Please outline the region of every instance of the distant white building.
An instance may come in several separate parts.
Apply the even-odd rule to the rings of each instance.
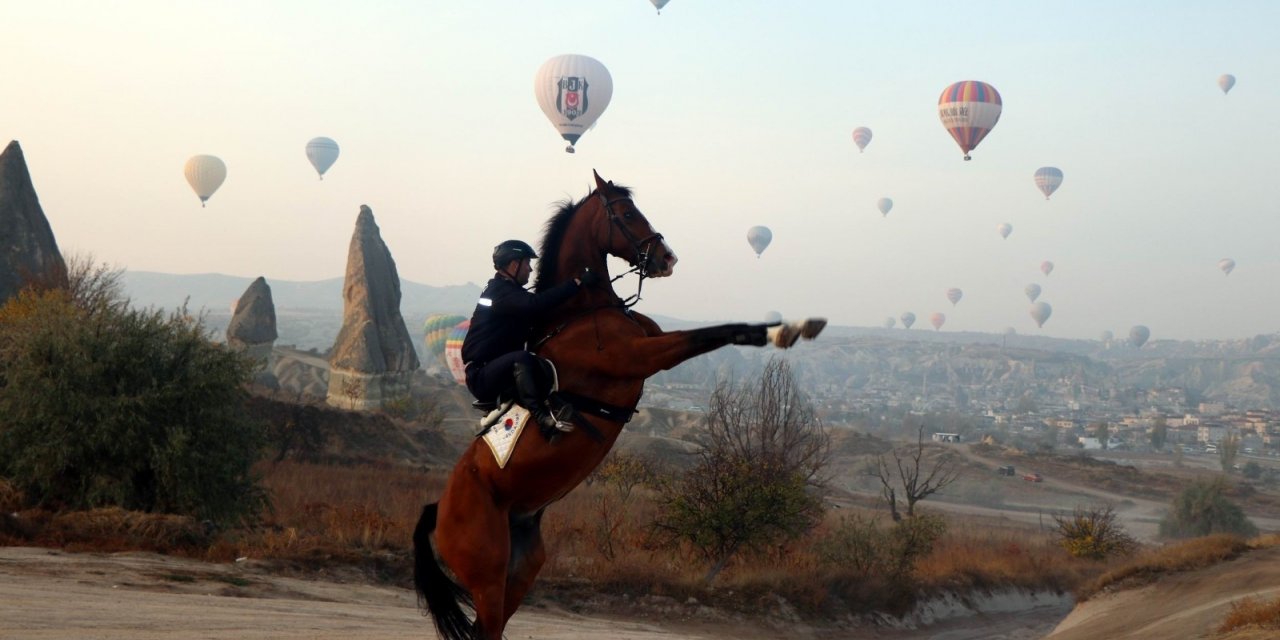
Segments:
[[[1088,437],[1082,436],[1078,438],[1078,440],[1084,450],[1100,450],[1104,448],[1099,438],[1095,437]]]
[[[961,442],[961,435],[956,433],[943,433],[940,432],[932,434],[932,439],[934,442],[953,443],[957,443]]]

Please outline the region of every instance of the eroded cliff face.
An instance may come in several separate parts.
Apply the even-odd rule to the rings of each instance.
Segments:
[[[14,295],[31,279],[53,280],[65,283],[65,266],[50,225],[41,207],[19,143],[13,140],[0,156],[0,304]]]
[[[278,335],[276,325],[276,314],[270,288],[263,276],[254,280],[238,300],[226,333],[228,344],[234,348],[242,350],[259,363],[255,376],[255,383],[272,388],[279,388],[279,383],[273,372],[272,350]]]
[[[408,394],[410,375],[420,364],[400,309],[401,298],[400,281],[393,258],[383,240],[370,208],[362,204],[350,245],[343,292],[344,304],[343,322],[329,359],[330,367],[328,402],[332,405],[358,409],[376,408]]]

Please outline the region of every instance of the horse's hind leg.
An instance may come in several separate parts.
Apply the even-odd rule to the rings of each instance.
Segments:
[[[532,586],[546,558],[546,553],[540,530],[540,524],[543,511],[539,510],[535,515],[511,518],[511,553],[508,568],[507,587],[505,595],[505,603],[504,622],[511,618],[522,603],[525,596]]]
[[[457,487],[442,499],[435,543],[441,556],[457,578],[471,595],[476,615],[474,637],[479,640],[501,640],[506,620],[504,599],[507,583],[507,569],[510,552],[510,535],[507,514],[493,505],[490,496],[476,489],[470,483],[465,488]]]

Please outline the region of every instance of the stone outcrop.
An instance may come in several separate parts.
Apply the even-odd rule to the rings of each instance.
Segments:
[[[278,388],[279,384],[273,372],[272,352],[274,343],[278,336],[276,326],[276,314],[270,288],[263,277],[258,277],[250,285],[238,300],[233,316],[227,328],[227,342],[233,348],[243,351],[259,363],[254,382],[272,388]]]
[[[19,143],[13,140],[0,156],[0,304],[19,292],[31,279],[57,283],[65,282],[66,269],[51,228],[40,205]]]
[[[330,371],[327,401],[330,405],[354,409],[372,409],[382,407],[387,401],[408,397],[411,373],[419,367],[419,361],[400,309],[401,298],[400,279],[393,259],[381,237],[370,208],[362,204],[350,245],[343,292],[344,304],[343,325],[337,337],[329,359]]]

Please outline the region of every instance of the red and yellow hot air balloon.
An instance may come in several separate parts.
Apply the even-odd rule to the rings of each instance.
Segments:
[[[955,83],[946,88],[941,94],[938,104],[939,116],[943,125],[955,140],[962,150],[966,161],[971,159],[970,153],[981,142],[997,123],[1002,110],[1002,99],[994,87],[983,82],[970,80]]]

